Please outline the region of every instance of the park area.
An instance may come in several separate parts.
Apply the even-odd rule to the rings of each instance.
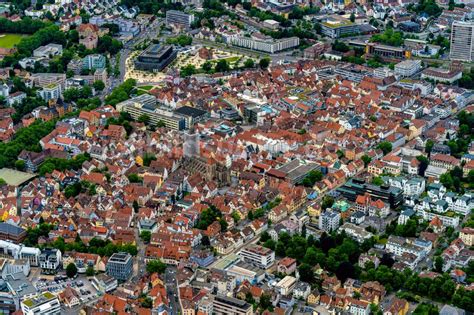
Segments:
[[[0,34],[0,48],[12,48],[21,41],[21,39],[26,35],[18,34]]]

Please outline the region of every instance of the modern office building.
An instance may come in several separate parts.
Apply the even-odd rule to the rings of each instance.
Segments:
[[[213,302],[213,314],[220,315],[253,315],[253,309],[252,305],[244,301],[235,298],[220,296],[215,296]]]
[[[135,68],[138,70],[157,72],[161,71],[173,61],[177,57],[177,53],[172,46],[163,46],[156,44],[151,46],[144,51],[136,58],[135,63]]]
[[[335,211],[328,210],[320,215],[319,218],[319,229],[323,231],[330,232],[337,230],[339,226],[340,220],[340,213]]]
[[[387,185],[378,186],[366,183],[363,179],[359,179],[353,178],[348,181],[341,187],[337,189],[344,197],[351,201],[355,201],[358,195],[363,195],[368,192],[370,196],[383,201],[390,204],[391,208],[395,208],[402,204],[403,200],[403,192],[401,189]]]
[[[266,52],[271,54],[288,49],[294,48],[298,46],[300,42],[298,37],[293,37],[278,39],[274,39],[270,37],[266,36],[255,36],[250,37],[236,36],[230,38],[229,41],[232,45],[249,49],[259,51]]]
[[[259,267],[259,268],[266,269],[270,267],[274,263],[275,259],[275,253],[271,250],[267,248],[257,245],[251,245],[241,250],[239,254],[244,261],[250,263]]]
[[[106,65],[106,60],[105,56],[98,54],[91,54],[93,55],[88,55],[82,59],[82,68],[85,69],[89,70],[96,69],[105,69]]]
[[[29,299],[27,299],[21,302],[21,309],[24,315],[52,315],[61,314],[61,308],[59,300],[57,296],[49,292],[46,292]]]
[[[468,62],[472,62],[474,59],[474,21],[465,22],[461,21],[455,21],[452,23],[451,32],[450,59]]]
[[[168,10],[166,13],[166,25],[171,27],[172,26],[188,29],[192,26],[191,25],[194,21],[194,15],[192,14],[188,14],[184,12],[175,10]]]
[[[186,129],[186,118],[179,114],[170,110],[161,108],[156,104],[156,100],[152,95],[143,94],[145,95],[138,96],[120,103],[115,106],[118,111],[123,111],[128,113],[135,119],[145,114],[150,117],[149,123],[154,126],[163,124],[168,128],[176,130],[182,130]]]
[[[125,281],[129,278],[132,273],[133,266],[132,257],[129,253],[121,252],[119,253],[114,253],[109,259],[106,265],[106,273],[111,276],[119,280]]]
[[[15,243],[20,243],[25,239],[27,234],[26,230],[20,227],[7,223],[1,222],[0,225],[0,240],[4,240],[11,241]]]
[[[342,36],[347,36],[353,34],[359,34],[360,30],[359,25],[356,24],[349,21],[342,21],[329,19],[326,21],[321,23],[321,30],[322,34],[332,38],[338,38]]]

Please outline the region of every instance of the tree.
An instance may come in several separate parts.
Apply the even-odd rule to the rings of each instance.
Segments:
[[[132,183],[141,183],[143,180],[140,176],[134,173],[130,173],[132,174],[129,174],[127,178],[128,178],[128,180]]]
[[[392,144],[390,142],[386,141],[383,141],[378,144],[377,148],[383,151],[384,156],[385,155],[392,151]]]
[[[268,240],[264,242],[263,246],[272,250],[275,250],[276,244],[275,240],[269,239]]]
[[[206,235],[204,235],[201,240],[201,244],[204,246],[210,246],[210,241],[208,236]]]
[[[196,69],[194,65],[190,64],[188,64],[180,69],[180,73],[181,77],[188,77],[195,74],[196,73]]]
[[[305,282],[312,283],[314,280],[314,273],[311,266],[305,263],[302,263],[298,268],[299,276],[300,274],[300,279]]]
[[[230,67],[228,61],[225,59],[221,59],[216,63],[215,67],[215,71],[218,72],[226,72],[230,70]]]
[[[261,69],[265,69],[269,66],[271,61],[270,58],[266,57],[261,59],[260,58],[259,65]]]
[[[382,178],[379,176],[375,176],[374,178],[373,176],[372,183],[373,184],[377,186],[380,186],[384,184],[382,183],[384,183]]]
[[[349,262],[341,262],[337,268],[336,273],[337,278],[343,283],[349,278],[353,278],[355,275],[355,269],[353,265]]]
[[[425,152],[429,155],[431,152],[434,145],[434,144],[433,140],[429,139],[426,141],[425,148]]]
[[[355,14],[352,12],[350,16],[350,20],[353,24],[355,21]]]
[[[343,52],[348,52],[350,49],[348,45],[343,42],[336,40],[332,45],[332,49],[336,51]]]
[[[3,186],[7,184],[7,182],[2,178],[0,178],[0,186]]]
[[[95,273],[94,268],[89,266],[89,268],[88,266],[86,270],[86,274],[89,278],[90,277],[94,276]]]
[[[15,168],[20,171],[24,171],[26,167],[26,165],[25,161],[21,160],[17,160],[15,163]]]
[[[436,256],[434,262],[435,271],[440,273],[443,272],[443,258],[440,256]]]
[[[260,298],[260,302],[259,304],[261,309],[264,310],[270,309],[273,308],[272,303],[271,296],[268,294],[262,294],[262,295]]]
[[[412,314],[415,315],[438,315],[439,313],[438,308],[436,305],[429,303],[431,304],[425,303],[419,303],[416,308],[413,312]]]
[[[138,122],[143,123],[146,125],[148,125],[150,121],[150,116],[146,114],[143,114],[139,116],[137,120]]]
[[[103,81],[99,80],[98,80],[93,83],[93,88],[97,91],[103,91],[105,87],[105,83]]]
[[[221,227],[221,231],[224,232],[226,232],[228,227],[228,224],[226,220],[222,218],[218,220],[219,223]]]
[[[321,207],[324,211],[325,210],[328,208],[332,207],[332,206],[334,203],[334,198],[330,196],[326,195],[327,196],[324,196]]]
[[[429,164],[429,162],[428,158],[422,155],[418,155],[420,156],[417,156],[417,160],[420,162],[418,170],[418,174],[421,176],[424,176],[426,170]]]
[[[271,237],[267,231],[265,231],[261,234],[260,238],[260,242],[264,242],[263,243],[270,239],[271,239]]]
[[[132,205],[132,209],[133,208],[135,213],[138,213],[139,212],[139,208],[140,208],[137,200],[134,200]]]
[[[69,278],[73,278],[77,273],[77,268],[75,264],[73,263],[69,263],[66,268],[66,274]]]
[[[196,224],[197,229],[206,230],[209,225],[210,225],[223,215],[222,214],[221,211],[216,208],[215,206],[211,205],[209,208],[203,211],[202,212],[198,221]],[[221,229],[223,224],[223,222],[219,222],[221,225]]]
[[[146,230],[145,230],[140,233],[140,237],[145,243],[149,243],[151,239],[151,232]]]
[[[364,167],[367,167],[370,162],[371,162],[372,158],[365,154],[365,155],[362,156],[361,159],[363,161],[364,165]]]
[[[395,262],[390,253],[384,253],[381,258],[380,263],[382,265],[384,265],[390,268],[394,265]]]
[[[153,308],[153,300],[149,297],[147,296],[143,298],[141,302],[141,306],[144,308],[148,308],[149,309]]]
[[[210,73],[212,70],[212,63],[208,61],[206,61],[202,66],[202,70],[207,73]]]
[[[162,274],[165,272],[166,268],[166,264],[159,260],[152,260],[150,261],[149,261],[146,267],[146,271],[149,273],[155,273]]]
[[[119,41],[113,38],[109,35],[105,35],[101,37],[99,37],[97,48],[98,53],[104,53],[108,52],[112,55],[114,55],[118,53],[123,46],[123,44]]]
[[[311,170],[303,180],[303,182],[302,182],[305,187],[313,187],[315,183],[321,181],[323,177],[323,174],[318,170]]]
[[[240,219],[240,215],[237,211],[233,211],[231,215],[233,219],[236,224],[240,221],[241,217]]]
[[[254,60],[249,58],[250,59],[246,59],[244,63],[244,67],[247,68],[252,68],[256,65],[255,64]]]

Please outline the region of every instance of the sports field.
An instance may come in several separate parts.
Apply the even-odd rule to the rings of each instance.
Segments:
[[[3,48],[12,48],[17,44],[21,41],[20,40],[26,35],[18,34],[0,34],[0,47]]]

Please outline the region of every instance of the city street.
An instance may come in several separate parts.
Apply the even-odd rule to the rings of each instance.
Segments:
[[[176,267],[168,265],[165,274],[165,284],[168,297],[168,298],[170,302],[170,315],[179,314],[181,313],[181,309],[179,299],[179,293],[177,285],[176,276],[177,271]]]

